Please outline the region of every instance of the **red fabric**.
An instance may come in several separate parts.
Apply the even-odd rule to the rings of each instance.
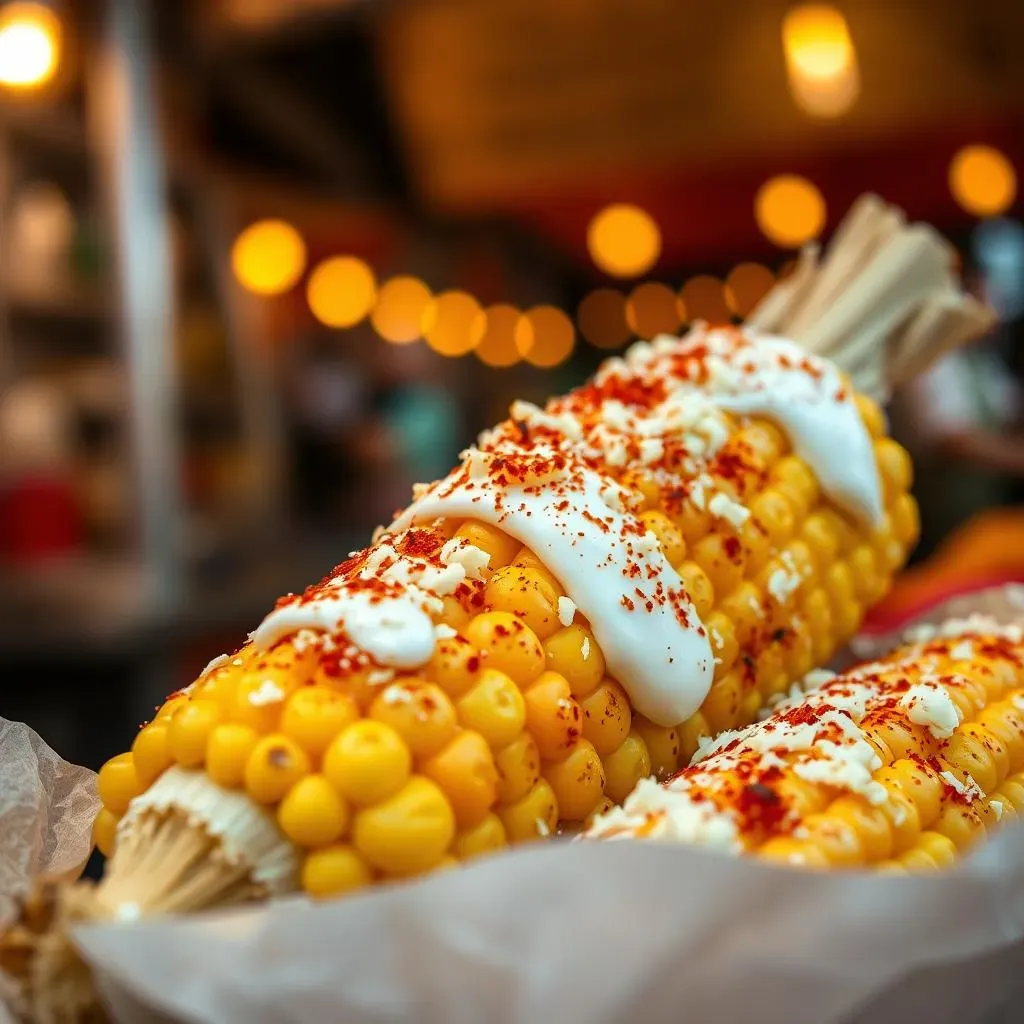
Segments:
[[[33,562],[68,553],[81,546],[84,536],[82,518],[70,485],[55,479],[38,477],[24,479],[0,493],[0,552],[9,560],[22,563]]]

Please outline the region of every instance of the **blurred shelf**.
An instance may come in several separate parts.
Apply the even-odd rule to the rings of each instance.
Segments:
[[[0,109],[0,126],[7,130],[12,141],[43,146],[62,155],[77,158],[86,158],[89,154],[89,141],[84,119],[68,109],[60,107],[6,105]]]

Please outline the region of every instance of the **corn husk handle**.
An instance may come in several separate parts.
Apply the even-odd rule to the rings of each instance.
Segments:
[[[993,311],[963,291],[953,271],[954,255],[948,243],[929,225],[907,224],[903,212],[872,195],[864,195],[852,206],[820,259],[817,245],[805,247],[794,273],[769,292],[748,319],[748,325],[758,330],[784,335],[838,364],[850,377],[856,389],[881,402],[951,350],[984,334],[996,320]]]
[[[109,1024],[110,1019],[98,995],[90,969],[83,962],[70,938],[70,930],[77,925],[105,919],[96,901],[93,886],[88,882],[56,883],[41,881],[23,902],[16,919],[0,936],[0,971],[6,984],[9,1009],[18,1021],[28,1024]]]

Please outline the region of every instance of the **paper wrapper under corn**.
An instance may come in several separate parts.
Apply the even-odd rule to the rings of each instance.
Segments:
[[[759,1021],[795,1024],[892,1024],[924,1019],[934,1024],[1007,1024],[1020,1020],[1024,991],[1019,966],[1024,953],[1024,826],[1006,828],[947,874],[909,877],[798,871],[681,848],[642,843],[558,843],[503,853],[454,872],[326,905],[293,898],[262,907],[170,921],[79,928],[72,934],[78,950],[92,968],[114,1020],[131,1024],[163,1019],[218,1024],[262,1024],[284,1019],[345,1022],[489,1020],[518,1024],[544,1019],[600,1024],[616,1021]],[[1014,592],[996,591],[978,595],[970,606],[935,607],[924,620],[935,623],[981,610],[1007,624],[1022,618]]]

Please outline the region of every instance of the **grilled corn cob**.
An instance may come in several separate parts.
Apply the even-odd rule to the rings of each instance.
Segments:
[[[713,734],[751,721],[763,703],[832,655],[857,629],[865,609],[885,592],[918,532],[908,455],[884,433],[883,415],[870,400],[852,395],[835,368],[787,343],[734,330],[697,331],[688,338],[642,343],[602,367],[593,383],[540,409],[520,402],[447,479],[418,490],[411,509],[315,588],[283,599],[236,655],[215,661],[192,687],[168,700],[125,752],[100,770],[96,843],[111,859],[100,894],[117,906],[171,909],[301,888],[322,896],[437,869],[510,844],[581,826],[589,816],[623,800],[641,778],[670,776]]]
[[[807,867],[869,867],[888,872],[932,871],[948,866],[1000,823],[1024,816],[1024,630],[976,619],[950,623],[875,663],[859,666],[837,677],[817,670],[808,677],[810,688],[780,701],[767,720],[703,743],[690,766],[665,783],[642,782],[623,805],[596,819],[588,833],[592,838],[641,838],[699,844]]]

